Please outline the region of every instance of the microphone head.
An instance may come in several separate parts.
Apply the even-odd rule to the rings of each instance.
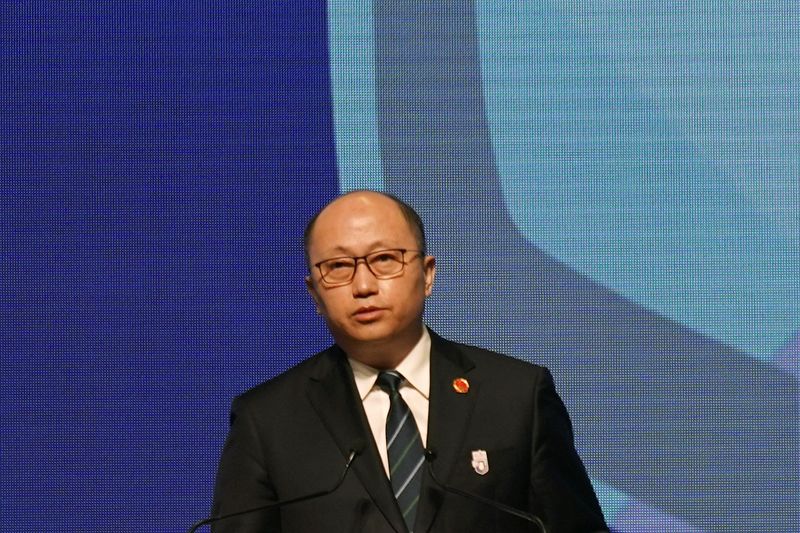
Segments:
[[[363,451],[366,445],[364,439],[355,439],[351,444],[349,449],[352,454],[356,455],[360,455]]]
[[[427,462],[432,463],[437,458],[437,454],[435,449],[431,447],[425,449],[424,455]]]

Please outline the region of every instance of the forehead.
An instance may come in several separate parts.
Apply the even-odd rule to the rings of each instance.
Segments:
[[[312,255],[339,252],[362,254],[383,247],[411,247],[415,242],[414,234],[410,225],[400,208],[393,200],[376,194],[346,196],[332,203],[321,212],[314,225],[310,236],[309,251]]]

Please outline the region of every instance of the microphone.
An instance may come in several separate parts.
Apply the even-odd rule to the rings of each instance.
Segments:
[[[542,533],[547,533],[545,526],[541,520],[536,516],[532,514],[490,499],[483,496],[465,491],[445,484],[439,481],[434,472],[433,467],[433,463],[437,456],[434,449],[429,448],[425,450],[425,459],[428,465],[428,471],[434,483],[446,492],[458,495],[474,501],[479,502],[507,514],[515,516],[530,523],[535,524]]]
[[[342,485],[352,464],[357,456],[363,451],[364,445],[363,441],[359,440],[354,442],[350,449],[344,469],[335,484],[331,488],[284,500],[273,501],[262,505],[230,513],[208,517],[200,520],[191,526],[187,533],[193,533],[202,526],[211,524],[226,519],[269,509],[275,507],[280,507],[313,499],[331,494],[335,491]]]

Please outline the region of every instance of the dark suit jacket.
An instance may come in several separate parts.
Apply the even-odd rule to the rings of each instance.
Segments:
[[[228,513],[278,499],[283,500],[333,487],[343,470],[349,451],[356,446],[362,449],[340,487],[330,495],[283,507],[278,511],[256,513],[219,522],[214,532],[406,532],[405,527],[382,465],[345,355],[336,345],[234,399],[230,431],[221,457],[215,490],[214,514]],[[584,468],[574,448],[571,424],[547,369],[508,357],[446,340],[431,332],[431,382],[427,446],[438,453],[432,467],[441,482],[539,515],[551,533],[607,530],[603,517]],[[535,526],[438,488],[426,471],[414,532],[491,532],[536,531]],[[490,471],[479,476],[471,464],[472,450],[486,450]],[[471,386],[466,394],[457,393],[452,386],[454,378],[465,377]]]

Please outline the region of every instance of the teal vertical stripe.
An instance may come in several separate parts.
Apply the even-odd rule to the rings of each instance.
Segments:
[[[616,517],[627,505],[631,498],[625,493],[616,489],[611,486],[596,479],[591,479],[592,484],[597,496],[607,522],[609,525],[613,524]]]
[[[330,0],[328,6],[329,45],[331,85],[333,104],[335,140],[340,190],[344,192],[356,189],[384,190],[380,144],[377,128],[375,79],[375,46],[372,1]]]

